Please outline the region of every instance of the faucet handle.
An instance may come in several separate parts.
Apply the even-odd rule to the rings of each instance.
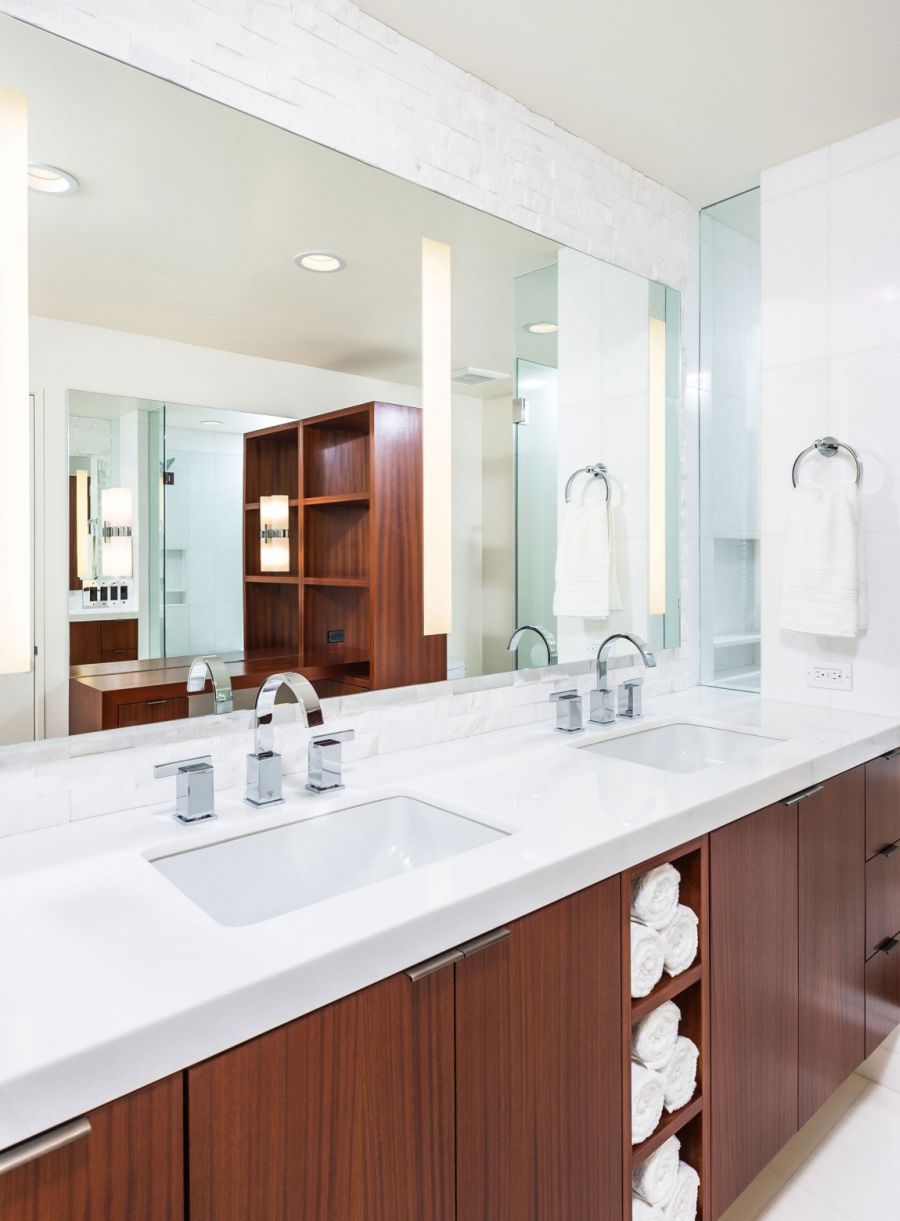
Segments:
[[[176,819],[185,824],[215,818],[214,805],[214,774],[211,756],[206,755],[164,764],[155,765],[153,771],[154,779],[176,776]]]
[[[607,686],[603,686],[590,690],[590,707],[589,720],[596,724],[612,724],[616,718],[615,692]]]
[[[625,716],[634,719],[640,718],[643,714],[642,701],[642,689],[644,681],[642,677],[636,677],[624,681],[619,688],[618,695],[618,712],[620,716]]]
[[[355,739],[355,730],[349,729],[312,736],[309,742],[308,753],[308,777],[306,787],[311,792],[319,793],[338,790],[344,787],[342,780],[342,743]]]
[[[583,704],[582,697],[576,689],[572,688],[559,692],[555,692],[550,695],[550,701],[557,704],[556,715],[556,729],[560,732],[571,733],[581,731],[583,727]]]

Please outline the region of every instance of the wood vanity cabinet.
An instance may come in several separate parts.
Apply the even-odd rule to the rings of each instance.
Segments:
[[[866,1054],[870,1055],[900,1022],[900,751],[896,750],[866,764],[866,948],[865,981],[866,1003]]]
[[[70,666],[137,660],[138,654],[138,618],[103,620],[99,616],[96,620],[77,621],[70,623]]]
[[[719,1217],[797,1130],[799,1066],[798,921],[798,828],[796,807],[777,803],[713,832],[709,838],[711,1030],[710,1050],[711,1164],[709,1195],[712,1218]]]
[[[38,1140],[25,1142],[16,1149],[33,1156],[16,1168],[3,1171],[3,1161],[12,1151],[0,1155],[0,1218],[5,1221],[180,1221],[184,1217],[183,1190],[182,1074],[176,1074],[88,1114],[89,1132],[83,1120],[78,1121],[82,1134],[68,1124],[53,1132],[62,1136],[74,1133],[76,1138],[56,1150],[41,1153]]]
[[[515,922],[500,940],[479,939],[430,963],[425,973],[399,974],[188,1070],[190,1221],[519,1221],[594,1221],[619,1215],[622,1188],[621,1135],[620,967],[617,928],[620,883],[614,878]]]

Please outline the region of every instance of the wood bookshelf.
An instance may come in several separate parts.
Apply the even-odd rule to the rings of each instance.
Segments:
[[[353,666],[356,681],[374,689],[438,681],[446,679],[446,637],[423,635],[422,417],[419,408],[372,402],[249,433],[244,437],[244,641],[246,650],[279,648],[298,653],[305,667]],[[289,496],[290,570],[282,575],[260,573],[260,498],[272,495]]]

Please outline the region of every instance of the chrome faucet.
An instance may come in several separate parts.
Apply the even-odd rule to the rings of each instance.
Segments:
[[[321,793],[343,789],[342,768],[342,743],[355,739],[355,730],[349,729],[343,731],[313,736],[310,740],[308,748],[308,776],[306,788],[312,792]]]
[[[257,807],[282,803],[282,769],[281,756],[274,751],[273,718],[275,699],[283,686],[293,694],[303,713],[304,723],[310,727],[323,725],[324,721],[318,697],[311,683],[301,674],[288,672],[274,674],[265,680],[258,690],[254,715],[254,752],[247,756],[247,777],[246,802]]]
[[[515,630],[508,643],[507,648],[510,653],[515,652],[525,632],[532,632],[539,636],[547,651],[548,665],[556,665],[558,661],[558,656],[556,640],[552,632],[540,625],[522,625]]]
[[[176,820],[187,825],[216,817],[214,806],[214,776],[211,756],[206,755],[164,764],[156,765],[153,770],[154,779],[176,776]]]
[[[224,714],[233,712],[233,696],[231,679],[223,660],[218,655],[202,655],[195,658],[191,664],[187,681],[187,691],[191,694],[203,692],[208,677],[213,688],[215,714]]]
[[[590,722],[608,725],[614,722],[617,714],[635,719],[642,716],[642,690],[643,678],[630,679],[623,684],[617,702],[614,690],[608,685],[607,651],[613,642],[620,639],[629,641],[637,648],[646,668],[656,667],[656,659],[643,639],[633,634],[625,633],[613,633],[602,642],[598,649],[596,659],[596,687],[590,693]]]

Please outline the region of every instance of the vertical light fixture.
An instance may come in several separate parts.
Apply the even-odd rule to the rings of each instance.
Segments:
[[[651,316],[649,322],[648,436],[648,461],[649,607],[650,615],[664,615],[666,611],[667,574],[666,505],[666,325],[664,320]]]
[[[133,576],[133,551],[132,542],[133,528],[132,497],[131,488],[106,488],[101,493],[102,544],[102,577],[120,578]]]
[[[451,378],[451,247],[428,238],[422,238],[422,348],[424,567],[424,635],[447,634],[452,628],[452,441],[451,418],[452,399]]]
[[[285,495],[260,496],[260,573],[282,573],[290,571],[289,497]]]
[[[76,572],[79,579],[83,581],[91,580],[94,576],[91,553],[90,514],[89,495],[89,477],[87,469],[79,468],[76,472],[76,491],[75,504],[76,526]]]
[[[0,674],[30,672],[33,660],[31,523],[32,508],[28,354],[28,290],[27,109],[24,95],[0,87],[0,519],[4,524],[0,546],[0,569],[8,583],[14,583],[19,592],[0,601]]]

